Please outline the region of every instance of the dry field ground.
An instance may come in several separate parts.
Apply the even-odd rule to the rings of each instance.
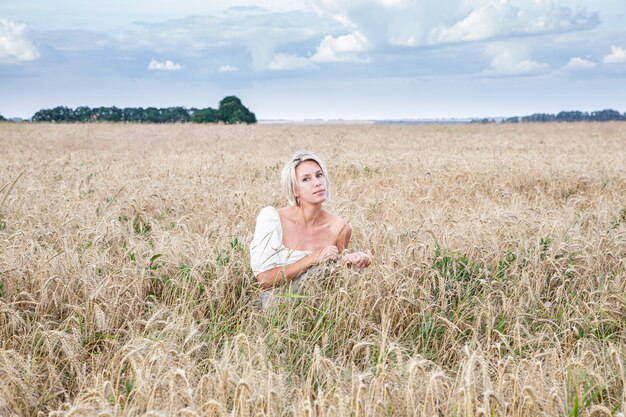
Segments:
[[[424,126],[367,126],[31,125],[0,124],[0,416],[37,416],[231,415],[236,416],[624,416],[626,407],[626,123],[591,124]],[[351,248],[372,251],[376,261],[364,272],[341,269],[309,286],[266,313],[257,310],[258,292],[250,269],[248,249],[258,211],[266,205],[285,205],[278,184],[279,168],[294,150],[311,148],[327,162],[335,195],[328,208],[350,220],[354,230]]]

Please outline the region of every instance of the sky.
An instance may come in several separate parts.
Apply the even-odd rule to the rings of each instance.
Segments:
[[[503,117],[574,110],[590,111],[610,108],[626,113],[626,0],[362,0],[259,0],[253,1],[147,0],[92,2],[81,0],[0,0],[0,114],[6,117],[30,118],[37,110],[58,106],[181,107],[216,108],[221,98],[235,94],[261,120],[345,119],[350,120]]]

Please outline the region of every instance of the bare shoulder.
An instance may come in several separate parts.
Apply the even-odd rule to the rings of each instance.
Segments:
[[[284,208],[279,208],[276,210],[278,213],[282,221],[286,223],[294,223],[297,221],[297,217],[295,211],[294,213],[293,207],[282,207]]]
[[[346,230],[351,228],[348,222],[344,219],[336,214],[329,211],[325,211],[325,216],[327,216],[327,220],[330,225],[331,229],[333,230],[334,234],[338,234],[342,233]]]
[[[352,229],[350,225],[346,220],[339,216],[333,213],[328,212],[328,219],[330,226],[331,232],[335,237],[335,244],[340,252],[346,250],[349,245],[351,239]]]
[[[281,208],[277,208],[276,211],[280,213],[278,214],[285,215],[289,212],[289,211],[291,207],[283,207]]]

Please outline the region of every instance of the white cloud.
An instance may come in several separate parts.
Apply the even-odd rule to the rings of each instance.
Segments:
[[[235,66],[227,65],[223,65],[219,67],[218,71],[221,72],[225,73],[232,72],[238,72],[239,70],[239,68]]]
[[[489,45],[486,49],[487,56],[491,57],[490,67],[485,73],[492,75],[509,75],[513,76],[522,75],[531,75],[548,71],[550,67],[548,64],[536,62],[531,57],[531,51],[528,46],[520,44],[512,44],[497,43]]]
[[[595,67],[598,65],[594,62],[580,57],[572,57],[565,66],[564,69],[577,70],[581,70],[590,69]]]
[[[617,46],[611,46],[611,53],[603,57],[603,62],[608,64],[621,63],[626,63],[626,51],[623,47]]]
[[[342,28],[336,21],[321,17],[312,11],[296,10],[279,12],[266,10],[256,7],[232,8],[225,11],[209,15],[195,15],[184,18],[150,23],[140,22],[122,32],[116,39],[119,45],[127,50],[154,50],[163,55],[174,54],[178,56],[189,55],[189,60],[200,61],[211,61],[208,67],[217,69],[225,63],[235,62],[241,67],[245,61],[246,68],[263,71],[270,69],[277,51],[287,51],[291,54],[308,58],[315,44],[327,34],[336,32]]]
[[[279,53],[275,53],[269,67],[270,69],[275,70],[285,70],[302,69],[309,68],[313,66],[312,62],[306,58],[291,54]]]
[[[148,66],[148,69],[154,71],[175,71],[183,69],[181,65],[170,60],[166,60],[162,62],[156,61],[155,59],[151,59],[151,61]]]
[[[5,62],[32,61],[37,60],[40,56],[40,52],[33,42],[28,38],[27,27],[25,24],[19,23],[6,19],[0,18],[0,63]]]
[[[329,35],[325,36],[317,48],[315,53],[310,59],[317,62],[364,62],[368,60],[359,54],[369,49],[369,44],[366,38],[359,31],[345,35],[336,37]]]
[[[359,30],[357,25],[346,15],[339,13],[332,16],[333,20],[341,24],[349,33],[337,37],[329,35],[325,36],[317,47],[316,52],[311,58],[312,61],[321,62],[368,62],[370,58],[363,56],[363,53],[370,49],[372,46],[364,34]],[[333,0],[325,0],[331,4]]]
[[[342,20],[350,22],[351,26],[344,25],[350,33],[360,32],[370,44],[377,46],[388,44],[414,47],[428,45],[493,39],[514,36],[535,35],[547,33],[576,31],[597,26],[599,22],[598,13],[576,12],[551,0],[535,0],[528,2],[501,0],[449,0],[445,2],[376,0],[310,0],[320,14],[333,18],[342,24]]]
[[[514,9],[506,2],[493,2],[479,5],[475,8],[464,18],[456,22],[450,26],[443,25],[432,28],[429,34],[427,43],[432,44],[451,42],[468,41],[472,41],[492,38],[510,31],[512,25],[520,24],[515,20],[518,20]]]
[[[478,3],[467,16],[448,27],[444,26],[435,27],[431,32],[429,38],[429,43],[434,44],[448,42],[471,41],[490,39],[509,36],[532,35],[555,32],[567,32],[590,28],[596,26],[599,21],[597,15],[582,12],[575,15],[569,8],[554,4],[551,0],[535,0],[529,8],[516,8],[507,1],[491,1],[473,2]]]
[[[375,1],[385,6],[392,7],[400,7],[406,4],[408,0],[377,0]]]

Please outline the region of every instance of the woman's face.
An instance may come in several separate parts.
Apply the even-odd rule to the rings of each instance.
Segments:
[[[295,169],[297,182],[296,193],[300,203],[304,201],[315,204],[324,202],[327,197],[327,182],[322,170],[316,162],[311,160],[307,160],[299,164]]]

